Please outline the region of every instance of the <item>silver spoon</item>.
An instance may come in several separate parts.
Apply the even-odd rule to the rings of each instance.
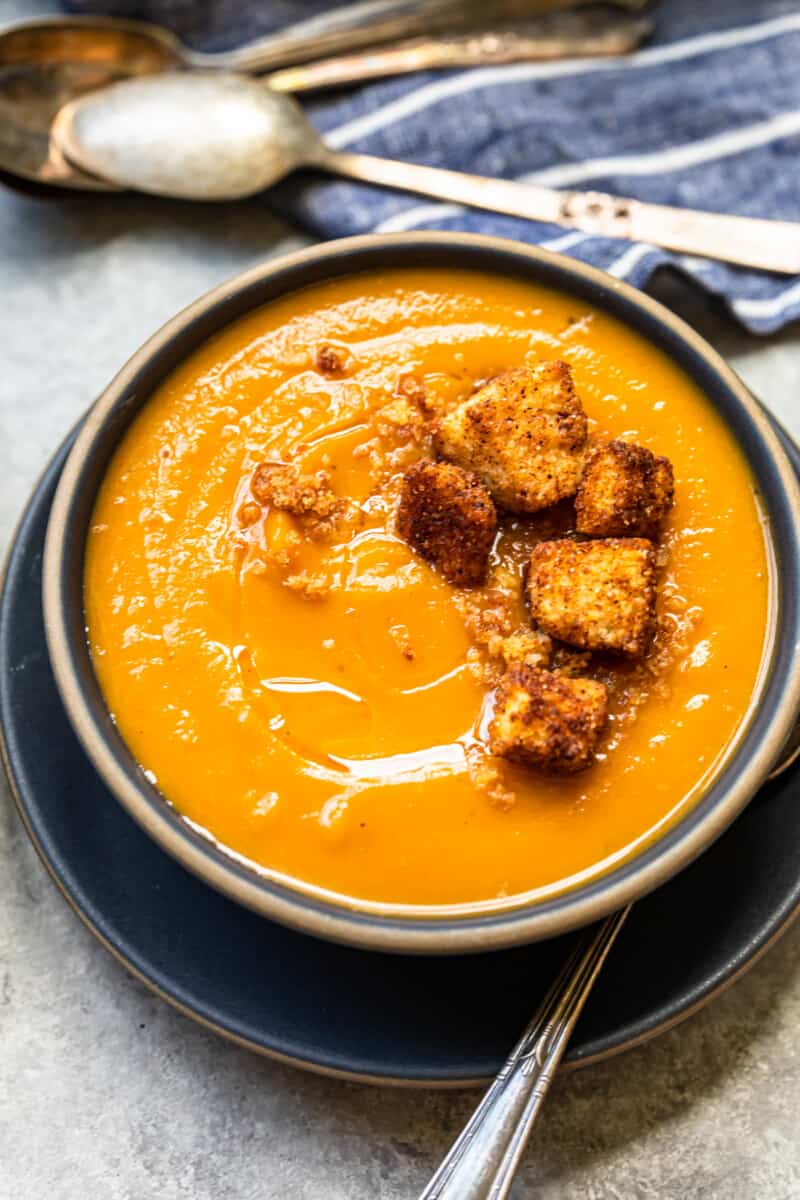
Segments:
[[[426,70],[464,68],[580,57],[620,56],[631,52],[652,32],[653,26],[649,20],[620,12],[594,9],[580,12],[554,12],[511,24],[484,22],[480,28],[464,33],[458,32],[415,38],[273,71],[262,78],[275,90],[297,93],[322,90]]]
[[[259,68],[264,42],[245,47],[231,55],[200,55],[183,48],[170,33],[156,26],[111,18],[54,17],[18,23],[0,30],[0,170],[13,180],[48,186],[86,190],[115,190],[78,169],[53,152],[49,137],[51,123],[61,107],[77,96],[127,77],[169,70],[238,64],[241,71]],[[426,69],[466,67],[574,56],[622,55],[635,48],[651,30],[650,22],[619,10],[557,11],[508,25],[504,16],[494,17],[495,10],[506,8],[510,0],[488,0],[479,29],[430,35],[351,52],[361,38],[383,36],[387,12],[376,25],[374,18],[359,28],[357,37],[350,37],[348,52],[280,68],[263,77],[275,90],[296,92],[335,87]],[[296,28],[268,41],[273,62],[291,58],[291,48],[301,40]],[[330,30],[323,44],[306,23],[302,54],[318,53],[321,45],[332,46]],[[462,15],[451,12],[454,29]],[[406,22],[412,32],[415,22]]]
[[[300,167],[311,167],[356,179],[482,209],[556,224],[586,232],[641,241],[676,251],[786,274],[800,273],[800,223],[745,218],[651,204],[600,193],[569,192],[339,151],[325,144],[292,98],[278,93],[249,78],[220,72],[167,73],[123,81],[69,102],[57,115],[51,131],[53,145],[69,162],[98,179],[151,194],[204,201],[232,200],[257,194]]]
[[[633,906],[626,907],[583,933],[501,1070],[418,1200],[503,1200],[507,1197],[537,1118],[578,1019],[598,975]],[[783,748],[779,761],[766,779],[771,783],[790,769],[800,755],[800,722]]]
[[[612,915],[582,936],[496,1078],[418,1200],[506,1200],[537,1117],[586,1000],[616,938],[630,912],[630,907]]]
[[[153,23],[110,17],[80,16],[39,17],[11,24],[0,31],[0,65],[82,61],[105,66],[121,76],[176,68],[211,69],[257,74],[383,43],[444,32],[448,34],[503,21],[579,8],[594,0],[360,0],[290,26],[231,50],[206,53],[190,49],[168,30]],[[650,0],[604,0],[607,5],[632,12],[643,9]]]

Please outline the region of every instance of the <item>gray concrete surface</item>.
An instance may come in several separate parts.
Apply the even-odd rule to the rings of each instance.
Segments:
[[[0,798],[0,1200],[408,1200],[416,1196],[475,1101],[475,1095],[370,1090],[303,1074],[232,1048],[176,1013],[127,976],[73,916],[45,875],[26,840],[4,790]],[[744,979],[700,1015],[650,1045],[561,1081],[550,1099],[514,1194],[521,1200],[788,1200],[800,1197],[800,925]],[[206,210],[128,198],[45,203],[0,190],[0,538],[5,545],[31,484],[66,430],[131,351],[168,316],[207,287],[276,250],[287,236],[256,204]],[[661,291],[718,345],[793,431],[800,435],[800,332],[791,332],[763,343],[750,338],[680,289],[663,285]],[[0,21],[48,6],[0,0]]]

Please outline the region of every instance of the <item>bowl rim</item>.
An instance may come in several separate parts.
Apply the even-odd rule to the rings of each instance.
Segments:
[[[59,481],[48,524],[43,563],[43,605],[48,646],[57,686],[74,730],[94,766],[116,799],[161,847],[209,885],[259,913],[310,934],[364,948],[407,953],[465,953],[497,949],[554,936],[592,922],[650,892],[686,866],[722,833],[760,787],[793,729],[800,705],[800,483],[757,401],[716,350],[677,315],[637,289],[579,261],[515,241],[475,234],[412,232],[341,239],[270,258],[210,290],[170,319],[135,352],[92,406],[72,448]],[[84,531],[75,532],[80,502],[90,515],[97,487],[87,499],[84,485],[100,451],[112,442],[95,482],[99,485],[116,444],[155,386],[200,345],[251,310],[307,286],[375,268],[375,260],[415,250],[455,259],[449,264],[502,275],[504,263],[519,275],[583,297],[600,308],[605,298],[617,318],[644,336],[647,326],[680,351],[679,364],[703,389],[700,372],[725,392],[771,471],[772,505],[763,500],[766,524],[783,512],[783,538],[767,535],[768,550],[772,545],[773,611],[759,679],[748,712],[708,787],[678,819],[614,867],[571,889],[493,912],[474,905],[440,915],[434,907],[369,904],[369,912],[356,900],[327,894],[320,900],[313,885],[287,884],[257,872],[193,827],[148,781],[115,729],[91,664],[81,601],[76,622],[75,555],[79,555],[79,591],[82,598]],[[708,398],[731,430],[759,483],[753,448],[737,431],[712,395]],[[745,759],[743,749],[757,720],[768,723]],[[781,657],[780,636],[788,616],[795,635]],[[771,688],[779,694],[769,711],[757,705]],[[250,294],[276,284],[273,294],[250,299]],[[162,371],[158,366],[178,346],[178,352]],[[779,666],[782,688],[771,686]],[[780,572],[775,552],[791,569]],[[458,251],[476,261],[456,261]],[[698,815],[716,791],[720,795]]]

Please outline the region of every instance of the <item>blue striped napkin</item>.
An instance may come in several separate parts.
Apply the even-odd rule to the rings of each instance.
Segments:
[[[513,65],[403,77],[307,101],[314,122],[334,147],[567,188],[607,190],[659,203],[800,221],[800,5],[793,0],[664,0],[654,6],[657,33],[646,47],[625,58]],[[722,300],[741,323],[754,332],[769,333],[800,316],[800,280],[757,273],[636,244],[436,203],[359,184],[307,175],[286,182],[268,195],[271,204],[321,237],[420,229],[471,230],[507,236],[562,251],[642,287],[658,267],[671,265]],[[172,0],[71,0],[71,8],[143,16],[170,25],[196,45],[218,49],[329,7],[323,0],[227,0],[200,4]]]

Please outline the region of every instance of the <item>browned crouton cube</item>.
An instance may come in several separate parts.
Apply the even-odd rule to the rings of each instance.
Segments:
[[[520,628],[504,639],[501,645],[501,654],[506,667],[521,663],[531,667],[549,668],[553,649],[550,637],[540,631],[528,628]]]
[[[436,446],[442,456],[478,474],[498,504],[511,511],[533,513],[576,493],[582,469],[582,456],[587,434],[587,420],[575,391],[569,365],[556,361],[508,371],[487,383],[439,422],[435,432]]]
[[[579,532],[599,536],[629,536],[656,537],[661,523],[672,505],[674,484],[672,466],[667,458],[655,455],[646,448],[620,440],[615,440],[595,450],[588,459],[576,498],[577,528]]]
[[[573,773],[588,767],[592,761],[596,744],[607,718],[607,690],[604,684],[586,678],[561,678],[541,669],[515,663],[505,674],[496,690],[494,715],[489,727],[489,744],[492,754],[555,773]]]
[[[645,539],[624,539],[610,538],[579,543],[567,539],[541,543],[533,549],[528,582],[528,596],[533,620],[552,637],[581,649],[615,651],[633,657],[642,655],[648,647],[654,624],[655,588],[655,556],[652,543]]]
[[[397,531],[422,557],[440,570],[449,583],[460,586],[480,585],[485,577],[489,553],[495,536],[497,519],[495,508],[490,496],[476,476],[450,464],[423,459],[411,465],[404,474],[397,516]]]

